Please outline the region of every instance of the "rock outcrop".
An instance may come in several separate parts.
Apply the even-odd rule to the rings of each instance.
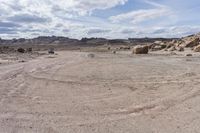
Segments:
[[[194,47],[198,45],[199,45],[200,38],[199,40],[199,38],[195,38],[191,40],[189,40],[189,41],[185,43],[185,47],[191,47],[189,48]]]
[[[177,51],[181,52],[185,50],[185,48],[190,48],[196,52],[200,52],[200,33],[198,34],[197,34],[189,36],[179,39],[175,39],[169,42],[155,41],[151,46],[150,44],[150,49],[153,51],[157,51],[165,49],[163,50],[166,51]]]

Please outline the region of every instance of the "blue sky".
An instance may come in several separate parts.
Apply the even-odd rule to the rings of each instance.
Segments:
[[[58,1],[52,0],[0,0],[0,38],[18,38],[22,37],[29,38],[39,36],[52,36],[50,35],[73,37],[71,38],[94,37],[117,38],[146,37],[179,37],[189,35],[195,33],[200,32],[200,19],[199,15],[200,7],[200,0],[99,0],[101,1],[93,0],[60,0]]]

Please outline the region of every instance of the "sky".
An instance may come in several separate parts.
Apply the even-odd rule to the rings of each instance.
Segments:
[[[0,0],[0,38],[30,38],[40,36],[64,36],[79,39],[85,37],[122,38],[151,37],[180,37],[200,32],[200,18],[199,14],[200,10],[200,0]]]

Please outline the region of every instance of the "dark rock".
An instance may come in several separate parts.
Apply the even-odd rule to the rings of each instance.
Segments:
[[[18,47],[17,52],[21,53],[25,53],[25,49],[21,48],[19,48]]]
[[[48,51],[49,54],[55,54],[53,47],[52,49],[51,47]]]
[[[26,51],[28,52],[32,52],[33,51],[32,48],[27,48]]]
[[[112,51],[113,54],[116,54],[116,51]]]
[[[194,56],[191,54],[187,54],[185,55],[189,57],[190,56]]]
[[[120,47],[120,50],[130,50],[130,46],[123,46],[125,47]]]

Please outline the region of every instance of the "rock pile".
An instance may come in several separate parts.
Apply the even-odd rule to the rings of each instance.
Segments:
[[[153,51],[157,51],[161,50],[168,51],[180,51],[180,52],[184,51],[185,48],[190,48],[196,52],[200,52],[200,34],[195,34],[197,35],[193,35],[179,39],[173,40],[170,42],[155,41],[154,43],[150,45],[150,50]]]

